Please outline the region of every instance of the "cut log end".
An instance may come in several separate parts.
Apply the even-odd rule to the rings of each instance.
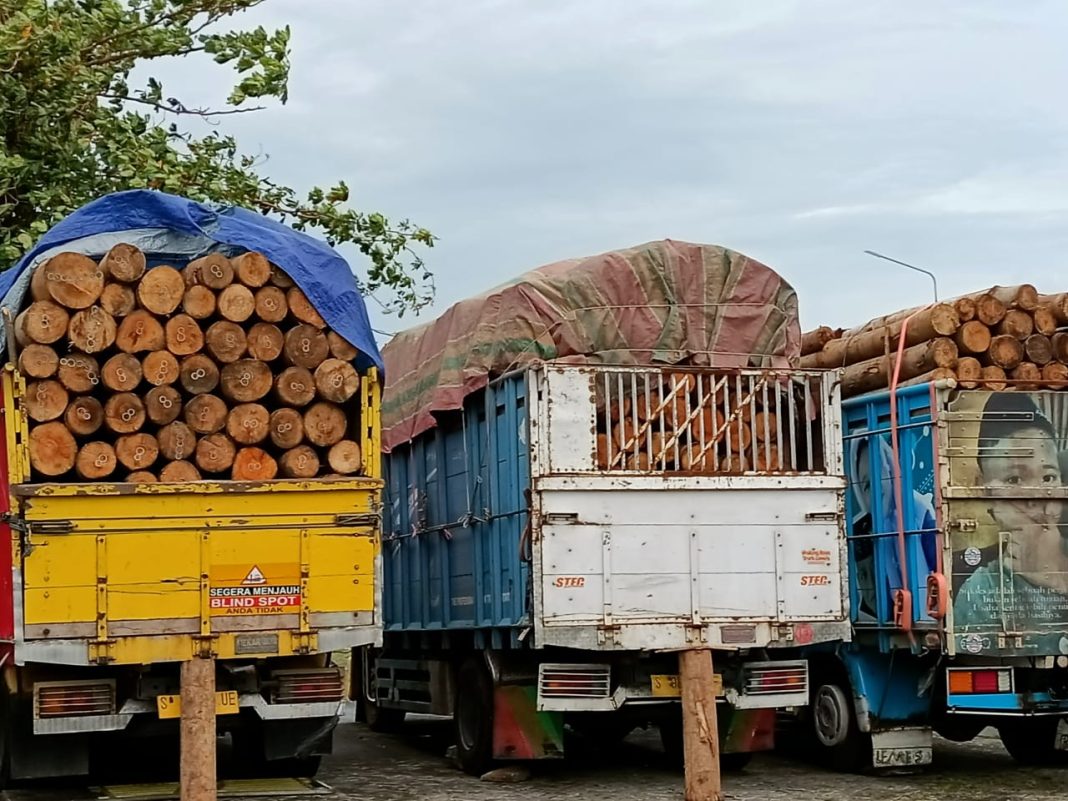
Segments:
[[[59,367],[59,357],[55,349],[47,345],[32,343],[21,350],[18,357],[18,370],[24,377],[38,379],[50,378],[55,375]]]
[[[159,481],[163,483],[186,483],[195,481],[199,481],[203,478],[196,466],[187,460],[175,460],[164,466],[160,473]]]
[[[210,318],[216,311],[217,302],[215,293],[210,289],[201,285],[194,285],[187,289],[183,298],[182,306],[184,313],[197,320],[204,320]]]
[[[86,353],[98,353],[110,347],[115,342],[117,334],[117,326],[115,318],[97,304],[88,308],[74,313],[69,322],[68,335],[73,347]]]
[[[220,390],[222,395],[233,402],[242,403],[250,403],[260,400],[270,392],[274,380],[269,366],[264,362],[252,359],[243,359],[223,367],[220,378]]]
[[[182,360],[179,373],[179,380],[184,390],[190,394],[195,395],[211,392],[217,387],[220,379],[220,372],[218,367],[212,359],[203,354],[195,354]]]
[[[329,345],[325,335],[313,326],[305,324],[300,324],[291,329],[285,334],[284,343],[284,351],[287,363],[310,370],[317,368],[329,355]]]
[[[240,323],[249,319],[255,311],[255,299],[252,293],[246,286],[239,284],[232,284],[220,292],[217,299],[217,310],[220,316],[232,322]]]
[[[195,461],[200,470],[206,473],[223,473],[231,469],[236,455],[236,447],[229,437],[221,433],[212,433],[200,440],[196,445]]]
[[[288,308],[285,292],[281,289],[273,286],[266,286],[259,289],[255,294],[254,300],[256,316],[262,321],[270,323],[279,323],[288,316]]]
[[[75,468],[78,475],[83,479],[89,481],[99,480],[109,476],[116,470],[118,463],[115,451],[111,444],[101,441],[94,441],[84,444],[77,454]]]
[[[127,353],[136,353],[164,349],[166,344],[163,326],[150,312],[139,309],[132,312],[124,318],[118,328],[115,343],[118,348]]]
[[[115,447],[116,457],[122,466],[131,471],[138,471],[147,470],[157,461],[159,454],[159,446],[155,437],[145,432],[121,436],[116,440]]]
[[[271,362],[275,360],[281,355],[284,345],[284,336],[279,328],[273,324],[261,322],[253,325],[249,330],[247,340],[248,355],[255,359],[266,362]]]
[[[210,326],[207,330],[205,336],[206,349],[215,360],[223,364],[227,364],[235,362],[242,358],[247,349],[247,338],[243,329],[235,323],[228,321],[218,321]]]
[[[64,416],[64,421],[68,429],[75,434],[81,436],[88,436],[93,434],[102,427],[104,419],[104,409],[100,401],[90,396],[82,396],[72,400],[66,410]]]
[[[982,373],[982,384],[983,388],[993,391],[1002,391],[1008,386],[1007,381],[1007,375],[1004,369],[995,365],[983,366]]]
[[[288,289],[294,286],[294,282],[285,271],[275,265],[272,265],[271,272],[270,283],[274,286],[284,289]]]
[[[201,394],[188,401],[183,410],[183,418],[188,426],[195,432],[199,434],[212,434],[221,431],[227,423],[229,410],[225,402],[219,397],[209,394]]]
[[[1025,355],[1027,360],[1039,366],[1043,366],[1053,360],[1054,356],[1054,351],[1051,339],[1046,335],[1036,333],[1027,338],[1024,344]]]
[[[348,362],[354,361],[358,355],[358,349],[334,331],[329,331],[327,336],[330,352],[333,358]]]
[[[62,383],[53,379],[45,379],[31,383],[27,386],[24,401],[26,412],[30,419],[36,422],[46,422],[56,420],[63,416],[69,401],[69,395]]]
[[[141,250],[131,244],[121,243],[111,248],[101,262],[100,267],[105,274],[116,281],[127,284],[132,283],[141,278],[145,271],[147,263],[145,255]]]
[[[139,431],[144,424],[146,417],[146,408],[142,399],[135,394],[130,392],[113,394],[106,402],[104,408],[104,415],[105,425],[112,431],[118,434],[130,434]]]
[[[263,287],[270,280],[272,272],[270,264],[266,257],[257,252],[251,251],[230,259],[237,280],[242,284],[248,287],[255,288]]]
[[[278,472],[278,465],[274,458],[260,448],[252,446],[240,449],[235,456],[231,474],[232,480],[245,481],[262,481],[274,479]]]
[[[324,402],[317,402],[310,407],[304,416],[304,433],[309,442],[320,447],[328,447],[336,444],[344,439],[347,427],[347,421],[344,411],[335,404]]]
[[[70,318],[69,313],[61,306],[48,300],[34,302],[17,316],[14,324],[17,341],[22,347],[33,343],[44,344],[54,344],[67,334]]]
[[[361,449],[359,444],[352,440],[342,440],[330,448],[327,457],[328,464],[333,471],[342,475],[349,475],[358,474],[363,469],[363,458]]]
[[[270,420],[270,413],[266,407],[257,403],[245,403],[237,406],[231,410],[225,424],[228,435],[239,445],[256,445],[267,439],[271,431]]]
[[[159,350],[148,354],[142,361],[142,371],[144,379],[153,386],[165,386],[174,384],[179,379],[179,364],[174,354],[167,350]]]
[[[41,267],[45,272],[45,280],[51,299],[60,305],[69,309],[78,310],[87,308],[98,302],[104,287],[104,273],[93,260],[83,255],[67,252],[53,257]]]
[[[988,350],[992,336],[989,327],[976,319],[963,324],[957,333],[955,340],[961,353],[969,354],[983,354]]]
[[[287,301],[289,310],[293,317],[302,323],[312,326],[317,329],[322,329],[326,327],[325,321],[301,290],[294,286],[287,291]]]
[[[359,376],[354,367],[348,362],[332,358],[326,360],[316,368],[314,375],[315,385],[320,398],[335,403],[344,403],[354,396],[359,389],[360,381]]]
[[[292,449],[301,443],[304,437],[303,417],[297,410],[290,408],[281,408],[273,411],[270,416],[269,422],[271,442],[277,447],[283,449]]]
[[[310,403],[314,400],[316,389],[314,377],[310,371],[302,367],[294,367],[284,369],[275,380],[275,391],[279,400],[288,406],[295,407],[303,407]]]
[[[234,278],[233,268],[229,260],[221,254],[213,253],[190,262],[181,272],[186,286],[204,286],[210,289],[218,291],[231,284]]]
[[[188,356],[200,351],[204,344],[204,336],[199,325],[192,316],[185,314],[178,314],[167,321],[165,328],[165,337],[167,349],[176,356]]]
[[[164,426],[173,422],[178,418],[182,411],[182,401],[179,393],[173,386],[161,386],[154,388],[148,392],[145,398],[146,413],[149,419],[156,425]]]
[[[992,365],[1007,370],[1012,370],[1022,362],[1024,357],[1024,345],[1017,337],[1010,335],[999,335],[992,338],[988,353],[988,357]]]
[[[76,441],[68,428],[62,422],[49,422],[32,428],[29,435],[29,455],[32,472],[42,476],[52,478],[64,475],[74,468],[78,450]]]
[[[96,359],[83,353],[72,353],[61,358],[57,372],[57,378],[67,390],[76,393],[86,393],[94,391],[101,381],[99,364]]]
[[[190,459],[196,451],[197,438],[193,430],[183,422],[175,421],[160,428],[157,436],[160,452],[164,457],[173,461],[180,461]]]
[[[110,283],[105,286],[100,298],[99,304],[101,308],[115,318],[123,318],[132,312],[136,307],[136,296],[134,291],[130,286],[116,283]]]
[[[307,445],[300,445],[284,453],[279,460],[281,471],[284,476],[291,478],[311,478],[316,476],[320,469],[320,461],[318,455],[314,449]]]
[[[129,483],[139,484],[152,483],[158,483],[158,479],[155,474],[149,471],[136,471],[127,475],[126,482]]]
[[[143,308],[156,315],[169,315],[177,309],[184,298],[186,287],[182,274],[172,267],[161,265],[148,270],[137,286],[137,298]]]

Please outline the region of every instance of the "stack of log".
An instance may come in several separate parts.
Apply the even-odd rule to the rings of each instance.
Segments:
[[[148,268],[146,255],[131,245],[118,244],[99,263],[78,253],[60,253],[38,267],[32,276],[28,304],[14,320],[14,350],[19,372],[27,383],[22,403],[30,424],[29,451],[33,480],[123,480],[133,482],[183,482],[215,477],[246,481],[356,474],[364,468],[358,434],[360,377],[354,365],[357,350],[329,327],[290,277],[259,253],[249,252],[230,259],[213,253],[179,268],[163,265]]]
[[[951,378],[962,388],[1015,389],[1068,388],[1068,293],[1047,296],[1039,294],[1032,284],[1010,287],[997,287],[948,301],[889,314],[847,331],[818,328],[803,335],[801,366],[807,368],[843,368],[842,395],[847,397],[889,387],[896,367],[899,386]],[[903,331],[905,347],[898,365],[898,351]]]

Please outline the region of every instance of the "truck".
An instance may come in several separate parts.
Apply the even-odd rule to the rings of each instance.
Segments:
[[[1068,553],[1065,524],[1068,429],[1068,397],[1056,391],[961,389],[949,379],[863,395],[843,402],[842,441],[849,483],[846,511],[852,637],[849,642],[812,645],[796,652],[808,661],[812,677],[812,703],[787,723],[800,726],[815,758],[838,769],[911,768],[932,762],[932,733],[963,743],[989,727],[996,729],[1008,753],[1023,765],[1057,763],[1068,744]]]
[[[181,664],[201,657],[215,660],[217,732],[231,735],[241,769],[256,774],[313,775],[348,704],[344,676],[330,654],[381,641],[375,605],[381,486],[378,459],[369,459],[364,474],[337,478],[131,483],[120,480],[49,479],[31,471],[26,380],[14,358],[17,347],[10,338],[0,382],[4,435],[0,442],[0,530],[8,543],[0,576],[0,739],[5,780],[82,775],[115,762],[166,761],[167,745],[177,757]],[[128,192],[97,200],[55,227],[23,262],[4,276],[4,309],[17,309],[32,271],[60,251],[99,258],[118,242],[138,246],[175,266],[206,252],[264,251],[315,299],[317,288],[353,281],[344,260],[326,246],[240,208],[221,211],[157,192]],[[369,349],[360,359],[359,440],[366,454],[377,453],[380,431],[377,355],[368,327],[363,336],[342,321],[336,328]],[[344,302],[323,312],[335,322]],[[9,335],[12,315],[4,313]]]
[[[373,728],[395,727],[407,712],[452,716],[460,764],[476,774],[495,761],[563,756],[565,727],[600,738],[621,738],[637,726],[658,725],[667,751],[682,753],[677,651],[702,647],[713,650],[724,766],[739,769],[754,751],[772,747],[776,709],[807,704],[809,687],[806,662],[778,655],[785,646],[841,639],[846,612],[838,417],[831,374],[773,370],[724,372],[673,368],[584,366],[544,363],[502,377],[468,398],[460,412],[440,416],[437,427],[390,453],[385,461],[386,503],[383,542],[383,647],[359,652],[364,713]],[[666,421],[658,418],[626,453],[612,453],[612,431],[597,431],[637,409],[649,392],[684,384],[694,387],[677,416],[694,421],[665,451],[658,439]],[[786,461],[737,476],[675,470],[665,464],[707,447],[725,457],[728,431],[758,451],[780,445]],[[769,419],[742,415],[758,398],[779,410],[780,429],[768,439],[738,433]],[[715,397],[726,403],[719,415],[693,415]],[[720,431],[702,420],[735,420]]]

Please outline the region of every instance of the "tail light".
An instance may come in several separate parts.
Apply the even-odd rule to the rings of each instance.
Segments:
[[[750,695],[772,695],[786,693],[807,692],[807,666],[803,663],[795,663],[789,662],[773,663],[757,663],[747,667],[746,671],[745,694]]]
[[[948,673],[948,685],[949,693],[957,695],[968,694],[987,694],[1008,693],[1012,692],[1012,669],[950,669]]]
[[[341,672],[338,668],[278,671],[273,674],[275,685],[270,702],[278,704],[332,702],[338,702],[344,699],[344,687]]]
[[[36,719],[89,716],[114,714],[116,710],[116,696],[114,680],[88,682],[74,681],[42,682],[34,684],[34,714]]]

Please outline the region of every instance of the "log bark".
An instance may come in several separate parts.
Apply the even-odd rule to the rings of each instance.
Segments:
[[[73,347],[86,353],[99,353],[113,345],[117,335],[117,327],[115,318],[98,306],[93,306],[87,309],[76,312],[71,317],[68,330],[69,339]]]
[[[204,336],[199,325],[194,318],[186,314],[179,314],[170,318],[165,325],[165,337],[167,349],[176,356],[187,356],[199,352],[204,344]]]
[[[101,441],[93,441],[83,445],[76,456],[75,469],[77,474],[83,479],[90,481],[99,480],[111,475],[118,465],[115,450],[111,444]]]
[[[954,370],[946,368],[937,368],[924,374],[905,381],[900,382],[899,387],[903,388],[905,387],[931,383],[944,380],[949,381],[956,381],[956,374]]]
[[[1041,304],[1049,308],[1057,322],[1059,326],[1063,326],[1068,325],[1068,293],[1062,293],[1055,295],[1040,296]]]
[[[1031,315],[1026,312],[1016,309],[1012,309],[1007,312],[1005,317],[997,327],[998,335],[1012,336],[1021,341],[1026,340],[1034,331],[1034,321]]]
[[[273,377],[269,366],[264,362],[252,359],[244,359],[221,368],[220,389],[222,395],[229,400],[239,403],[251,403],[259,400],[270,392],[273,382]]]
[[[711,650],[686,650],[679,652],[679,674],[681,689],[685,789],[684,794],[685,801],[723,801],[720,769],[720,743],[716,703],[715,678]]]
[[[286,332],[284,340],[284,353],[288,364],[313,370],[329,356],[329,346],[325,334],[312,326],[305,324],[300,324]]]
[[[40,265],[32,272],[30,287],[30,295],[33,301],[51,300],[51,296],[48,289],[48,282],[46,265]]]
[[[217,299],[217,311],[220,316],[232,322],[240,323],[249,319],[255,311],[255,299],[251,291],[246,287],[240,284],[232,284],[220,292]]]
[[[325,400],[336,403],[344,403],[354,396],[359,389],[360,379],[355,369],[350,363],[331,358],[324,361],[316,369],[314,375],[315,384],[319,397]]]
[[[976,320],[972,320],[963,324],[956,334],[955,340],[961,353],[978,354],[985,353],[989,347],[992,336],[989,328],[984,324]]]
[[[159,446],[155,437],[146,433],[137,433],[118,437],[115,444],[115,453],[119,463],[129,471],[139,471],[148,469],[155,463],[159,455]]]
[[[304,414],[304,433],[309,442],[320,447],[329,447],[339,442],[345,437],[347,426],[347,419],[343,409],[335,404],[320,401],[312,405]]]
[[[49,422],[32,428],[29,435],[29,455],[32,472],[48,477],[56,477],[64,475],[73,469],[78,451],[77,444],[72,434],[62,422]]]
[[[1024,344],[1025,356],[1027,360],[1034,363],[1039,366],[1043,366],[1053,360],[1053,347],[1050,337],[1039,333],[1036,333],[1027,338]]]
[[[818,352],[830,341],[836,338],[834,330],[826,326],[821,326],[811,331],[807,332],[802,335],[801,346],[801,355],[803,356]]]
[[[155,474],[149,471],[136,471],[128,475],[126,479],[127,483],[141,484],[150,483],[158,483],[158,479]]]
[[[99,303],[100,307],[109,314],[116,318],[123,318],[136,308],[136,296],[132,287],[123,284],[109,283],[103,289]]]
[[[294,448],[302,442],[304,437],[303,417],[297,410],[290,408],[275,409],[270,415],[269,424],[271,441],[277,448],[288,449]]]
[[[1051,389],[1063,389],[1068,387],[1068,365],[1058,362],[1051,362],[1042,367],[1042,378],[1045,385]]]
[[[1017,286],[1005,287],[995,286],[986,293],[1001,301],[1007,309],[1016,309],[1029,312],[1034,310],[1039,304],[1039,296],[1035,287],[1030,284],[1022,284]]]
[[[271,286],[259,288],[255,294],[255,313],[260,320],[270,323],[279,323],[287,317],[288,311],[285,292],[279,288]]]
[[[60,359],[57,375],[59,381],[69,391],[78,394],[92,392],[100,383],[100,367],[96,359],[85,354],[77,353],[72,353]]]
[[[159,481],[165,483],[185,483],[202,480],[202,476],[194,464],[187,460],[174,460],[165,465],[161,471]],[[192,796],[199,800],[202,796]]]
[[[334,331],[327,332],[329,349],[332,357],[343,361],[350,362],[354,361],[358,354],[358,349]]]
[[[188,426],[197,434],[211,434],[219,432],[226,426],[229,410],[225,402],[219,397],[209,394],[200,394],[193,398],[183,407],[183,418]]]
[[[209,319],[215,313],[217,305],[216,295],[211,289],[200,285],[194,285],[186,290],[182,304],[183,311],[191,317],[197,320]]]
[[[275,380],[275,389],[278,399],[284,404],[294,407],[304,407],[314,399],[316,390],[314,378],[311,372],[301,367],[288,367]]]
[[[975,389],[979,384],[982,378],[982,366],[978,359],[971,357],[963,357],[958,360],[956,371],[956,377],[960,386],[967,389]]]
[[[160,426],[165,426],[175,421],[182,412],[182,403],[180,393],[172,386],[163,386],[154,388],[148,392],[145,398],[146,414],[153,423]]]
[[[249,356],[260,361],[270,362],[275,360],[281,355],[284,345],[284,337],[280,329],[275,325],[261,322],[253,325],[248,332],[247,345]]]
[[[197,438],[193,430],[187,425],[180,421],[175,421],[160,428],[157,435],[160,452],[165,458],[174,461],[188,460],[195,452]]]
[[[983,366],[983,388],[993,391],[999,391],[1004,390],[1007,386],[1007,376],[1004,369],[995,365]]]
[[[1051,336],[1056,330],[1058,326],[1058,322],[1056,316],[1051,308],[1045,305],[1041,305],[1032,312],[1035,332],[1047,336]]]
[[[195,354],[182,360],[180,364],[180,374],[179,379],[182,387],[189,394],[196,395],[211,392],[217,387],[220,379],[220,372],[218,367],[212,359],[204,354]]]
[[[957,347],[953,340],[946,337],[942,337],[907,348],[902,355],[899,377],[899,381],[907,380],[924,374],[938,367],[955,368],[958,357]],[[847,366],[842,374],[842,396],[847,397],[878,389],[889,387],[897,359],[897,352],[887,355]]]
[[[61,383],[53,379],[45,379],[27,384],[24,402],[27,414],[31,420],[38,422],[46,422],[56,420],[63,415],[69,402],[69,394]]]
[[[267,258],[258,252],[251,251],[230,259],[234,268],[236,279],[247,287],[258,288],[267,284],[271,276],[271,266]]]
[[[49,378],[56,374],[59,366],[59,357],[55,349],[47,345],[32,343],[21,349],[18,358],[18,370],[25,377],[39,379]]]
[[[135,353],[159,350],[165,348],[165,337],[163,328],[159,321],[150,313],[142,309],[138,309],[126,316],[119,325],[115,341],[116,346],[121,350],[127,353]]]
[[[338,474],[345,475],[359,474],[363,467],[363,461],[362,452],[359,444],[353,440],[346,439],[339,442],[330,448],[327,457],[327,461],[331,469]]]
[[[231,410],[225,422],[227,433],[238,445],[256,445],[266,440],[270,432],[270,414],[266,407],[257,403],[246,403],[237,406]]]
[[[52,257],[44,266],[48,291],[51,299],[60,305],[73,310],[88,308],[98,301],[104,288],[104,274],[98,265],[91,259],[83,255],[68,252]]]
[[[247,340],[244,330],[235,323],[228,321],[220,321],[211,325],[206,331],[205,338],[206,348],[215,360],[223,364],[227,364],[235,362],[242,358],[247,349]]]
[[[144,379],[154,386],[163,386],[175,384],[179,377],[179,365],[175,356],[169,350],[157,350],[148,354],[142,361],[142,370]]]
[[[124,283],[132,283],[141,278],[145,271],[147,263],[145,255],[141,250],[131,244],[121,243],[111,248],[101,261],[100,266],[102,271],[116,281]]]
[[[989,327],[996,326],[1005,316],[1007,309],[1004,303],[994,296],[987,294],[983,294],[976,298],[976,319]]]
[[[144,402],[136,394],[127,392],[114,394],[106,402],[104,408],[104,416],[105,424],[109,429],[118,434],[130,434],[139,431],[144,424],[146,417],[146,408]]]
[[[998,366],[1005,370],[1012,370],[1020,364],[1024,357],[1024,348],[1022,342],[1014,336],[1008,335],[1000,335],[992,338],[991,344],[987,354],[989,362],[994,366]]]
[[[962,323],[974,320],[977,314],[976,303],[974,299],[969,297],[962,297],[955,300],[953,304]]]
[[[1009,375],[1017,389],[1030,391],[1037,389],[1042,382],[1042,376],[1040,368],[1031,362],[1023,362],[1011,371]]]
[[[910,320],[906,317],[887,326],[857,333],[847,332],[842,338],[829,342],[821,352],[801,358],[802,367],[824,369],[835,368],[879,357],[896,349],[902,328],[907,319],[906,346],[911,347],[939,337],[954,336],[961,325],[956,310],[950,304],[937,304],[920,312]]]
[[[1053,348],[1054,358],[1061,363],[1068,364],[1068,332],[1057,332],[1051,338],[1051,343]]]
[[[232,480],[245,481],[261,481],[274,479],[278,471],[278,465],[274,458],[260,448],[253,446],[240,449],[235,456],[231,474]]]
[[[280,457],[279,462],[282,475],[291,478],[312,478],[318,474],[320,467],[320,460],[315,450],[307,445],[300,445],[287,451]]]
[[[119,353],[109,359],[104,365],[101,372],[102,382],[108,389],[118,392],[127,392],[132,391],[140,385],[143,376],[141,363],[134,355],[126,353]]]
[[[294,286],[294,282],[285,271],[275,265],[271,265],[271,270],[270,283],[274,286],[284,289],[288,289]]]
[[[229,437],[221,433],[211,433],[203,438],[196,444],[195,461],[199,469],[206,473],[222,473],[231,469],[236,453],[236,447]]]
[[[326,327],[325,321],[300,289],[294,286],[287,291],[287,302],[289,310],[293,317],[302,323],[321,329]]]
[[[157,315],[169,315],[176,310],[184,298],[186,287],[182,274],[172,267],[161,265],[148,270],[137,286],[138,301],[143,308]]]
[[[24,347],[32,343],[45,344],[54,344],[66,335],[70,319],[69,313],[62,307],[50,301],[36,301],[17,316],[14,324],[17,343]]]
[[[73,399],[67,407],[64,417],[64,421],[68,429],[75,434],[81,436],[88,436],[94,434],[103,425],[104,415],[103,407],[99,400],[90,396],[84,396]]]
[[[234,272],[230,262],[224,255],[213,253],[191,262],[183,269],[182,273],[185,284],[189,287],[201,285],[216,291],[220,290],[231,284],[234,278]]]

